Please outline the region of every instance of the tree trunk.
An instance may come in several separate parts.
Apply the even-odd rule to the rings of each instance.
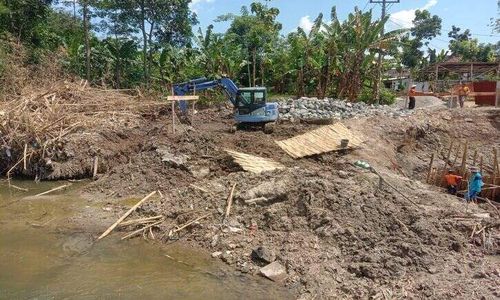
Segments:
[[[115,72],[115,88],[120,89],[121,85],[121,80],[120,76],[121,70],[121,60],[122,59],[118,58],[116,63]]]
[[[250,65],[251,64],[247,63],[247,67],[248,81],[248,85],[250,88],[251,84],[251,74]],[[248,54],[249,56],[249,53]]]
[[[254,48],[252,52],[252,63],[253,67],[252,82],[252,87],[255,87],[256,85],[256,49]]]
[[[298,78],[298,97],[303,97],[305,92],[304,89],[305,89],[304,84],[304,70],[303,66],[301,66],[299,71]]]
[[[88,8],[88,4],[87,0],[82,1],[83,17],[84,36],[85,42],[85,69],[86,77],[87,81],[90,81],[90,51],[89,30],[89,23]]]
[[[323,90],[321,91],[323,99],[326,95],[327,97],[327,91],[328,87],[330,84],[330,66],[331,52],[330,50],[326,61],[326,65],[323,70],[323,76],[324,82],[322,86]]]
[[[148,39],[146,30],[145,25],[146,20],[145,9],[145,4],[144,0],[142,0],[141,3],[140,10],[141,8],[141,18],[142,18],[140,28],[142,33],[143,41],[143,74],[145,82],[146,88],[147,89],[149,89],[149,83],[148,62]]]
[[[262,58],[260,63],[261,73],[261,86],[264,87],[265,85],[265,75],[264,70],[265,72],[264,65],[264,61]]]
[[[148,74],[151,78],[151,72],[152,74],[151,68],[152,70],[153,53],[154,49],[150,46],[154,43],[152,43],[153,35],[153,31],[155,24],[156,23],[152,22],[150,24],[150,30],[148,36],[148,59],[147,68],[148,66]]]

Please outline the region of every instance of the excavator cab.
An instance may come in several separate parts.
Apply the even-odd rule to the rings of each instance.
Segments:
[[[267,89],[264,87],[250,87],[248,88],[240,88],[237,93],[235,109],[236,107],[235,118],[236,122],[242,126],[247,125],[262,125],[267,132],[272,132],[273,126],[278,117],[278,107],[277,103],[267,103]]]

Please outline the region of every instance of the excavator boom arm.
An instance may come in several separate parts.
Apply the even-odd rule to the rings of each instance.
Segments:
[[[209,80],[205,78],[200,78],[185,82],[174,85],[174,95],[184,95],[187,93],[201,91],[208,89],[220,87],[226,92],[231,103],[236,106],[238,94],[239,89],[235,83],[230,79],[225,77],[220,79],[214,80]]]

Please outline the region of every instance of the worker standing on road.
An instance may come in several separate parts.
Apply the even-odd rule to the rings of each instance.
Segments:
[[[459,104],[462,109],[464,107],[464,103],[470,91],[469,87],[464,83],[461,82],[458,90],[459,100]]]
[[[415,108],[416,101],[415,97],[417,94],[416,89],[416,85],[412,85],[409,91],[408,90],[409,104],[408,108],[410,109],[410,110]]]
[[[457,188],[460,183],[463,177],[453,174],[454,173],[452,169],[451,168],[446,176],[445,174],[445,179],[447,183],[447,189],[448,193],[452,195],[456,195],[457,191]]]
[[[469,201],[476,201],[476,199],[479,195],[484,184],[480,173],[478,168],[476,167],[471,167],[470,171],[472,172],[471,176],[469,180],[468,190],[466,196],[466,200]]]

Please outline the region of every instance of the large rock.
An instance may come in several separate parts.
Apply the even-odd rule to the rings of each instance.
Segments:
[[[187,161],[189,157],[185,155],[181,154],[182,155],[176,155],[170,152],[169,149],[165,148],[161,147],[163,148],[157,148],[156,151],[161,157],[162,162],[163,162],[171,166],[178,168],[183,168],[187,169]]]
[[[259,247],[253,250],[252,253],[252,258],[266,263],[271,263],[275,261],[276,259],[276,254],[271,250],[263,246],[259,246]]]
[[[280,264],[280,263],[276,261],[274,262],[269,264],[259,270],[262,275],[271,280],[277,282],[283,281],[286,277],[286,271],[285,267]]]

